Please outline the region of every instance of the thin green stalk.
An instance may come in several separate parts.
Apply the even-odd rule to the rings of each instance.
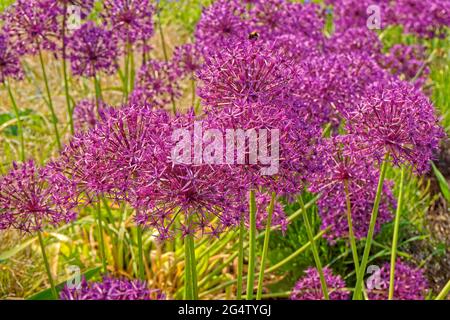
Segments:
[[[276,195],[275,192],[272,192],[270,204],[269,203],[268,215],[266,223],[266,230],[263,247],[259,277],[257,291],[256,300],[261,300],[262,294],[262,287],[264,278],[264,274],[269,242],[270,238],[270,233],[272,218],[274,207]]]
[[[14,111],[17,121],[18,133],[20,141],[20,158],[22,162],[25,160],[25,148],[24,144],[23,127],[18,107],[10,86],[8,82],[6,80],[5,82],[5,86],[8,92]]]
[[[137,228],[138,252],[139,273],[139,277],[141,280],[145,280],[145,272],[144,259],[143,252],[142,229],[139,225]]]
[[[357,274],[357,280],[353,296],[353,300],[360,300],[363,286],[363,281],[366,268],[370,252],[373,237],[378,213],[378,210],[381,199],[383,188],[384,181],[388,165],[389,151],[385,156],[385,158],[381,166],[381,170],[375,199],[370,221],[369,228],[366,240],[363,256],[359,270]]]
[[[436,298],[436,300],[445,300],[448,295],[450,291],[450,280],[449,280],[442,290],[438,295]]]
[[[53,126],[54,128],[55,136],[58,148],[59,149],[61,149],[61,141],[57,125],[58,124],[58,120],[55,113],[51,94],[47,76],[44,64],[42,53],[42,52],[39,48],[39,57],[43,76],[48,99],[48,105],[51,113]]]
[[[194,239],[193,235],[189,235],[187,236],[189,245],[190,259],[191,267],[190,267],[192,279],[192,286],[193,298],[194,300],[198,300],[198,294],[197,273],[197,266],[195,254],[195,250]]]
[[[130,44],[131,43],[127,42],[126,47],[126,51],[124,59],[126,60],[124,61],[125,67],[124,77],[123,96],[123,101],[126,103],[128,99],[129,80],[129,76],[130,70],[129,72],[130,66]]]
[[[359,268],[359,261],[357,249],[356,242],[353,229],[353,225],[352,221],[350,193],[349,194],[348,182],[346,179],[344,182],[344,186],[346,197],[347,214],[347,218],[349,230],[349,238],[351,246],[351,249],[355,267],[355,271],[358,272]]]
[[[249,260],[248,267],[247,290],[247,300],[253,300],[254,279],[255,275],[256,257],[256,216],[257,212],[255,196],[255,191],[250,189],[250,197],[249,201],[250,213],[249,225],[250,223],[249,238]]]
[[[99,115],[100,109],[100,102],[102,99],[101,86],[100,81],[97,77],[97,75],[94,75],[93,79],[94,81],[95,92],[96,110],[98,115]]]
[[[311,244],[311,247],[319,276],[321,284],[322,290],[325,300],[329,300],[328,288],[327,287],[323,271],[322,266],[314,238],[306,209],[304,209],[305,205],[302,196],[300,195],[299,197],[300,203],[304,213],[303,216],[305,225],[307,232],[308,237]]]
[[[194,297],[192,282],[193,284],[192,276],[191,263],[190,242],[188,238],[188,236],[187,235],[184,239],[185,247],[184,254],[185,252],[185,281],[184,288],[185,290],[184,295],[184,299],[187,300],[193,300],[193,295]]]
[[[51,272],[48,260],[46,253],[41,231],[37,231],[40,246],[45,267],[49,282],[50,282],[52,294],[55,300],[59,299],[58,298],[58,297],[54,282]]]
[[[237,284],[237,288],[236,299],[238,300],[242,300],[243,275],[243,271],[244,251],[244,244],[245,228],[245,224],[244,217],[245,216],[241,215],[239,231],[239,250],[238,257]]]
[[[391,256],[390,277],[389,292],[388,299],[392,301],[394,294],[394,283],[396,259],[397,257],[398,238],[401,212],[403,200],[403,191],[405,171],[405,166],[402,166],[398,200],[395,217],[393,236],[392,246],[391,251]]]
[[[102,263],[103,271],[105,273],[107,272],[107,268],[106,255],[104,240],[103,229],[102,219],[101,210],[101,206],[100,202],[98,202],[97,209],[97,221],[99,229],[100,247]]]
[[[63,70],[64,86],[66,99],[67,109],[69,117],[69,121],[70,131],[73,136],[74,133],[73,112],[71,106],[68,77],[67,71],[66,50],[66,40],[65,33],[66,35],[67,17],[67,2],[64,2],[64,9],[62,25],[62,60]]]

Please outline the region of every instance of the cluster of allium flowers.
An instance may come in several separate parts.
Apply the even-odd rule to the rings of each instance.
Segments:
[[[107,0],[103,2],[104,8],[104,18],[106,23],[116,36],[126,43],[132,44],[138,41],[144,41],[150,39],[153,34],[153,20],[154,8],[150,1],[146,0]]]
[[[44,49],[53,51],[57,49],[57,38],[59,34],[58,15],[58,8],[53,0],[17,0],[14,4],[7,9],[4,14],[4,29],[9,34],[16,49],[19,54],[36,54],[39,50]]]
[[[407,81],[416,80],[414,84],[419,88],[422,87],[428,77],[430,70],[428,66],[425,66],[426,60],[425,48],[420,45],[413,45],[395,44],[390,50],[388,54],[381,59],[381,65],[395,75],[402,78]],[[420,70],[421,73],[417,79],[415,79]]]
[[[292,291],[291,296],[291,300],[324,300],[324,298],[318,271],[314,268],[308,268],[305,272],[305,276],[298,281]],[[338,275],[334,275],[331,269],[325,267],[323,269],[325,280],[328,290],[330,300],[349,300],[350,296],[350,292],[346,288],[344,280]]]
[[[84,278],[82,281],[79,288],[76,287],[72,288],[66,285],[60,293],[60,299],[63,300],[164,300],[165,298],[158,290],[149,290],[147,282],[139,280],[117,279],[116,278],[104,277],[101,282],[87,282]]]
[[[31,232],[40,231],[49,225],[56,226],[62,223],[68,223],[76,218],[76,214],[74,210],[78,204],[76,192],[71,181],[60,175],[51,173],[45,168],[37,168],[32,160],[21,164],[14,163],[12,169],[7,175],[0,177],[0,224],[1,228],[12,228],[26,232]]]
[[[178,98],[183,94],[177,80],[181,77],[181,71],[175,67],[172,63],[168,63],[161,61],[151,60],[142,65],[135,81],[134,89],[131,95],[130,100],[133,104],[150,106],[156,108],[163,108],[169,104],[174,99]]]
[[[70,60],[73,73],[76,75],[88,77],[93,77],[100,72],[104,72],[110,74],[115,72],[118,67],[116,60],[118,54],[117,47],[117,43],[111,32],[96,25],[91,21],[90,21],[83,24],[80,28],[76,30],[70,38],[67,44],[68,48],[68,56]]]
[[[394,165],[408,164],[419,174],[429,170],[429,162],[438,148],[440,139],[444,136],[443,129],[438,125],[439,120],[436,116],[433,106],[429,99],[412,85],[403,81],[395,80],[374,85],[365,97],[361,99],[355,110],[347,115],[347,128],[349,133],[357,135],[361,140],[361,144],[356,148],[381,162],[388,152]]]
[[[245,7],[241,4],[239,0],[218,0],[209,7],[204,9],[200,20],[198,23],[194,34],[196,41],[204,52],[214,51],[218,49],[226,47],[228,43],[240,40],[246,39],[251,31],[249,24],[244,18],[245,12]]]
[[[95,128],[100,119],[102,114],[108,109],[107,105],[101,101],[100,101],[97,111],[97,104],[95,100],[84,99],[76,104],[73,110],[73,118],[75,130],[78,133],[84,132],[89,130]]]
[[[387,77],[387,73],[378,66],[376,62],[366,55],[355,53],[348,53],[344,54],[329,54],[311,58],[298,65],[296,79],[292,94],[295,99],[298,108],[306,109],[311,115],[311,121],[321,124],[325,124],[330,122],[336,125],[340,123],[341,117],[351,111],[354,107],[355,101],[365,94],[368,87],[375,82],[382,81]]]
[[[403,262],[399,259],[397,259],[395,267],[394,284],[394,291],[393,300],[424,300],[428,291],[428,283],[425,277],[423,270],[419,268],[411,266],[410,264]],[[379,288],[368,288],[368,297],[372,300],[388,300],[388,296],[390,280],[390,263],[385,263],[377,274],[380,279],[373,284],[379,286]]]
[[[435,36],[442,36],[444,33],[444,28],[450,26],[450,2],[439,0],[430,0],[425,2],[418,0],[398,0],[392,2],[392,9],[394,12],[393,22],[397,24],[402,25],[405,32],[415,34],[421,37],[427,37],[431,38]]]
[[[290,85],[294,77],[294,68],[281,52],[274,50],[271,46],[256,40],[249,40],[241,42],[237,42],[205,58],[205,63],[196,75],[200,81],[198,91],[199,95],[206,106],[224,108],[240,103],[260,103],[265,104],[280,101],[289,94]]]
[[[19,58],[17,53],[13,47],[7,35],[0,33],[0,84],[5,83],[7,79],[14,79],[19,80],[23,78],[23,72]]]

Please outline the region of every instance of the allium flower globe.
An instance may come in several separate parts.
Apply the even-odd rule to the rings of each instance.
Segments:
[[[324,300],[321,284],[318,271],[314,268],[309,268],[305,271],[305,275],[297,282],[292,291],[291,296],[291,300]],[[330,300],[348,300],[350,297],[350,293],[346,287],[344,280],[338,275],[334,275],[332,270],[326,267],[323,270],[326,284],[328,288]]]
[[[6,34],[0,34],[0,84],[4,84],[7,79],[14,79],[18,80],[22,79],[24,75],[18,55],[8,37]]]

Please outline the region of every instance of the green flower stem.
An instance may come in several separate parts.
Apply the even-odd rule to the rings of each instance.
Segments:
[[[103,271],[105,273],[107,272],[107,268],[106,255],[104,239],[103,230],[102,218],[101,211],[101,206],[100,202],[98,202],[97,207],[97,221],[99,229],[100,247],[102,263]]]
[[[191,265],[192,267],[191,260],[190,245],[190,241],[187,235],[184,239],[185,247],[185,279],[184,290],[185,288],[184,299],[187,300],[193,300],[194,295],[192,283],[193,283]]]
[[[375,199],[370,221],[369,228],[366,240],[363,256],[359,270],[357,274],[357,280],[353,297],[354,300],[359,300],[363,297],[361,295],[363,287],[363,281],[366,268],[369,257],[373,237],[378,213],[379,206],[381,199],[383,188],[384,181],[388,165],[389,153],[386,153],[385,158],[381,166],[381,170]]]
[[[394,288],[395,268],[397,255],[398,239],[400,221],[400,217],[402,208],[403,200],[403,191],[405,171],[405,167],[402,165],[398,200],[395,217],[393,236],[391,252],[390,278],[389,289],[388,299],[392,301],[394,294]]]
[[[348,186],[348,182],[346,179],[344,182],[344,186],[346,197],[347,214],[347,218],[349,230],[349,239],[350,241],[352,254],[354,262],[355,268],[356,273],[358,273],[359,267],[359,261],[356,243],[353,227],[351,209],[351,203],[349,190]]]
[[[128,40],[126,45],[125,52],[124,62],[125,66],[124,77],[123,96],[123,100],[125,104],[128,100],[129,89],[130,63],[130,58],[131,46]]]
[[[50,282],[52,294],[55,300],[59,299],[58,298],[57,292],[51,272],[47,256],[45,250],[45,248],[41,231],[37,231],[37,233],[44,263],[49,282]]]
[[[450,279],[442,290],[438,295],[436,298],[436,300],[445,300],[448,295],[450,291]]]
[[[143,231],[141,227],[139,226],[137,226],[137,235],[138,249],[138,253],[139,273],[139,277],[141,280],[145,280],[146,277],[145,274],[144,258],[143,253],[143,240],[142,242]]]
[[[268,210],[268,214],[266,224],[266,229],[263,247],[259,277],[257,291],[256,300],[261,300],[262,294],[262,287],[264,278],[264,274],[269,242],[270,238],[270,233],[272,218],[273,213],[274,209],[276,195],[275,192],[272,192],[271,199]]]
[[[244,217],[245,216],[241,215],[239,231],[239,244],[238,261],[237,288],[236,299],[238,300],[242,300],[243,275],[243,271],[244,251],[244,244],[245,228],[245,224]]]
[[[94,75],[93,79],[94,81],[95,94],[96,108],[97,113],[99,116],[100,102],[102,99],[102,93],[100,81],[97,77],[97,75]]]
[[[191,268],[190,266],[191,271],[192,281],[192,286],[193,298],[194,300],[198,300],[198,296],[197,271],[197,266],[195,252],[194,238],[193,235],[187,235],[190,249],[189,247],[190,258]]]
[[[308,216],[308,214],[307,214],[302,196],[300,195],[299,197],[300,203],[304,213],[303,216],[305,225],[307,232],[308,237],[311,244],[311,247],[316,265],[318,271],[321,284],[322,290],[325,300],[329,300],[328,288],[327,287],[323,271],[322,266],[318,252],[315,242]]]
[[[257,212],[255,196],[255,190],[250,190],[249,210],[250,214],[249,225],[250,223],[249,238],[249,261],[248,266],[247,289],[247,300],[253,300],[253,294],[255,273],[256,259],[256,216]]]
[[[39,57],[43,76],[45,84],[46,91],[48,99],[48,105],[51,113],[55,136],[58,148],[60,150],[62,146],[57,124],[58,124],[58,120],[54,110],[54,108],[51,94],[47,76],[44,64],[42,53],[42,52],[39,48]]]
[[[70,95],[69,90],[69,86],[67,70],[66,51],[66,41],[65,37],[67,24],[67,3],[65,0],[64,5],[62,28],[62,61],[63,71],[64,85],[66,100],[67,108],[69,120],[70,131],[72,135],[74,134],[73,111],[71,107]]]
[[[8,92],[14,111],[17,121],[18,133],[20,141],[20,160],[23,162],[25,159],[25,148],[24,144],[23,127],[21,119],[19,110],[15,99],[10,86],[8,82],[6,80],[5,82],[5,86]]]

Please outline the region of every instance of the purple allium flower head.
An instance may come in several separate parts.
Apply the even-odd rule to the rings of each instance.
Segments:
[[[0,84],[4,83],[9,78],[18,80],[22,79],[24,75],[18,55],[8,37],[6,34],[0,34]]]
[[[332,123],[336,126],[338,125],[342,116],[353,110],[355,103],[360,97],[364,95],[368,87],[375,82],[382,81],[387,78],[387,73],[379,67],[377,63],[367,55],[356,53],[348,53],[344,54],[329,54],[311,58],[298,65],[295,85],[293,85],[293,96],[296,100],[297,107],[306,110],[312,117],[311,121],[320,124]]]
[[[443,130],[439,125],[435,110],[429,99],[412,85],[404,81],[394,80],[374,85],[371,89],[361,100],[354,111],[347,114],[348,121],[347,126],[349,133],[358,135],[361,140],[360,150],[367,155],[371,155],[381,162],[388,151],[395,165],[408,164],[419,174],[427,171],[434,152],[438,149],[439,142],[444,136]]]
[[[450,2],[439,0],[430,0],[425,2],[418,0],[398,0],[392,2],[392,9],[394,13],[393,23],[403,26],[403,30],[407,33],[415,34],[421,37],[431,38],[436,36],[440,36],[444,35],[444,28],[450,26]]]
[[[266,104],[282,100],[289,92],[289,86],[294,78],[294,67],[286,61],[283,55],[269,46],[256,40],[252,41],[248,40],[241,42],[237,42],[205,58],[205,63],[197,74],[199,81],[198,93],[205,105],[209,107],[219,108],[228,107],[240,103],[259,103]]]
[[[104,277],[101,282],[88,282],[83,278],[79,288],[70,288],[66,285],[60,293],[60,299],[63,300],[164,300],[165,298],[158,290],[149,290],[147,282],[139,280],[117,279],[108,277]]]
[[[298,281],[292,291],[291,296],[291,300],[324,300],[324,298],[322,290],[318,271],[314,268],[308,268],[305,272],[305,276]],[[350,297],[350,292],[346,288],[344,280],[338,275],[334,275],[331,269],[326,266],[323,270],[329,293],[330,300],[348,300]]]
[[[0,177],[0,226],[3,228],[12,228],[27,232],[41,231],[49,225],[56,226],[62,223],[68,223],[76,218],[76,214],[73,209],[77,207],[77,199],[75,191],[69,180],[60,175],[50,173],[46,168],[37,168],[32,160],[21,164],[14,163],[12,169],[7,175]]]
[[[40,49],[44,49],[54,51],[57,49],[57,36],[59,33],[59,27],[57,19],[58,15],[58,9],[54,0],[18,0],[4,12],[4,30],[10,35],[11,40],[14,44],[16,49],[19,54],[36,54]]]
[[[235,199],[241,188],[229,170],[228,165],[222,164],[213,165],[204,163],[200,164],[191,161],[184,163],[173,158],[173,149],[176,142],[171,142],[169,138],[176,129],[183,129],[189,131],[191,139],[197,137],[194,128],[196,118],[191,110],[187,115],[180,115],[165,122],[159,121],[152,130],[161,131],[161,127],[171,130],[169,135],[165,134],[161,136],[161,142],[156,144],[154,154],[147,163],[149,167],[144,167],[141,182],[135,189],[135,197],[131,202],[137,211],[136,222],[141,225],[154,228],[159,231],[159,238],[162,240],[173,237],[177,232],[184,236],[190,234],[200,233],[216,236],[227,228],[233,225],[232,217],[236,206]],[[179,229],[172,228],[175,219],[179,219],[181,225]]]
[[[423,270],[419,268],[411,266],[410,264],[403,262],[399,259],[397,259],[395,268],[394,285],[394,291],[393,300],[424,300],[428,291],[428,282],[425,277]],[[381,268],[379,272],[380,279],[379,283],[374,283],[379,285],[379,289],[375,287],[368,290],[369,299],[374,300],[388,300],[388,296],[390,279],[390,263],[385,263]]]
[[[92,21],[90,21],[83,24],[80,28],[76,30],[70,38],[67,44],[68,48],[68,56],[70,60],[73,73],[80,76],[91,77],[95,76],[98,72],[104,72],[110,74],[115,72],[118,66],[116,60],[118,54],[117,43],[111,32],[95,25]]]
[[[381,55],[383,45],[382,44],[378,36],[374,31],[369,29],[365,26],[361,27],[354,27],[347,29],[344,31],[334,33],[331,38],[327,40],[326,48],[328,52],[339,53],[359,53],[365,56],[376,58]]]
[[[182,91],[177,81],[181,76],[181,70],[177,69],[174,64],[155,60],[151,60],[142,65],[135,81],[135,86],[130,98],[130,103],[138,105],[147,105],[156,108],[163,108],[169,104],[172,98],[176,99],[182,95]]]
[[[344,31],[352,27],[363,28],[367,26],[368,20],[373,12],[368,11],[368,8],[373,5],[376,5],[380,7],[380,14],[381,16],[380,27],[384,29],[388,21],[390,23],[391,11],[389,4],[390,0],[326,0],[326,3],[333,5],[333,10],[334,24],[337,31]]]
[[[104,20],[117,37],[126,43],[134,44],[137,41],[150,39],[153,34],[153,20],[154,8],[150,1],[146,0],[106,0],[104,3]]]
[[[75,130],[78,134],[79,133],[95,128],[101,116],[108,108],[108,106],[100,100],[99,109],[97,111],[97,104],[95,100],[84,99],[76,104],[73,110],[73,118]]]
[[[201,18],[196,27],[194,35],[197,43],[204,52],[214,51],[227,45],[228,43],[241,40],[246,39],[251,31],[249,24],[244,18],[245,12],[244,6],[237,0],[219,0],[203,10]]]
[[[203,63],[203,59],[200,50],[196,44],[185,44],[175,48],[174,54],[172,60],[173,65],[178,71],[177,73],[180,75],[192,77],[201,67]]]
[[[426,59],[425,48],[420,45],[413,45],[395,44],[390,50],[388,54],[381,59],[381,65],[395,75],[407,81],[412,81],[416,76],[420,69],[422,73],[414,84],[418,88],[422,87],[428,77],[430,70],[427,65],[422,71],[421,69],[426,63]]]
[[[348,237],[347,209],[346,201],[345,184],[348,185],[349,196],[352,210],[353,230],[356,238],[360,239],[367,235],[370,217],[376,192],[379,174],[369,159],[363,155],[352,150],[358,142],[358,138],[351,136],[337,136],[323,141],[315,146],[315,166],[308,178],[310,184],[309,189],[313,192],[321,192],[322,196],[318,201],[319,215],[322,221],[321,229],[331,229],[324,235],[332,245],[338,239]],[[385,181],[383,188],[383,194],[376,226],[376,233],[380,230],[381,225],[393,219],[390,211],[395,205],[394,198],[391,191],[391,185],[390,181]]]

